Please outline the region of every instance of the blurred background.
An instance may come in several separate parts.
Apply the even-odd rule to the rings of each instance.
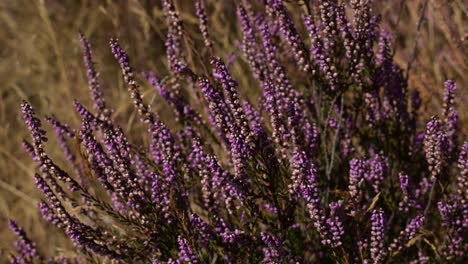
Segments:
[[[71,245],[55,228],[45,224],[40,218],[36,207],[41,198],[33,183],[34,164],[21,146],[21,140],[28,137],[26,128],[21,119],[19,106],[22,99],[31,102],[40,116],[54,113],[60,120],[79,125],[72,105],[73,99],[77,99],[91,108],[78,34],[81,30],[92,44],[96,66],[101,75],[101,81],[106,99],[115,111],[115,116],[130,134],[138,132],[138,125],[134,123],[134,112],[116,63],[107,44],[110,37],[118,37],[130,56],[133,64],[138,71],[152,69],[162,75],[168,71],[164,45],[166,28],[159,0],[131,0],[125,1],[93,0],[0,0],[0,262],[4,262],[14,237],[6,227],[6,219],[16,219],[39,244],[39,248],[49,253],[58,250],[67,253]],[[406,70],[410,64],[409,77],[409,88],[420,90],[423,100],[422,114],[429,116],[439,112],[443,90],[443,81],[449,78],[454,80],[459,84],[458,99],[462,130],[467,134],[468,100],[466,95],[468,62],[467,53],[467,27],[468,3],[462,0],[388,0],[375,2],[374,12],[381,14],[383,27],[394,35],[396,61]],[[240,83],[244,95],[248,95],[249,78],[238,78],[248,73],[242,60],[237,40],[241,37],[235,12],[235,0],[207,1],[207,7],[210,33],[215,41],[215,53],[224,59],[237,57],[232,66],[233,74]],[[210,54],[203,48],[192,0],[174,0],[181,15],[186,32],[191,38],[189,56],[193,60],[206,60]],[[144,85],[145,94],[153,101],[153,107],[163,114],[163,119],[171,120],[170,113],[165,113],[160,98],[154,96],[150,88]],[[64,164],[57,142],[51,137],[46,149],[59,164]],[[289,0],[287,6],[291,9],[302,9],[302,0]],[[44,124],[49,132],[50,127]]]

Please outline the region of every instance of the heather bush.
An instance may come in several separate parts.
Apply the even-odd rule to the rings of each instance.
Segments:
[[[420,98],[417,92],[409,93],[406,74],[395,61],[391,34],[381,27],[369,1],[353,0],[349,3],[333,0],[323,0],[306,8],[303,14],[292,14],[281,0],[246,1],[237,5],[238,29],[242,32],[240,61],[249,69],[248,89],[257,90],[260,96],[242,96],[237,80],[230,73],[231,59],[216,56],[221,47],[210,35],[210,24],[203,1],[195,1],[201,39],[209,56],[194,63],[187,58],[188,43],[195,40],[187,33],[172,0],[163,0],[162,5],[168,27],[165,46],[169,68],[168,72],[137,71],[117,39],[110,39],[110,49],[117,62],[140,121],[146,129],[144,142],[126,135],[125,123],[114,118],[113,111],[105,101],[89,41],[80,33],[93,111],[76,100],[73,106],[81,121],[80,127],[73,127],[60,118],[59,112],[44,119],[52,127],[69,165],[55,163],[44,149],[48,137],[32,106],[26,102],[21,103],[22,116],[32,136],[22,144],[39,168],[34,181],[44,197],[38,207],[42,218],[68,236],[75,246],[76,255],[45,256],[15,221],[9,221],[10,228],[17,236],[16,253],[11,255],[11,263],[75,263],[98,262],[147,263],[455,263],[466,261],[467,192],[468,143],[459,135],[458,116],[455,104],[457,84],[446,80],[442,112],[426,120],[419,116]],[[152,108],[148,99],[143,97],[140,86],[144,80],[165,100],[175,119],[170,125]]]

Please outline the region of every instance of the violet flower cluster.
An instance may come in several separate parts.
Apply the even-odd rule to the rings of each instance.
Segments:
[[[281,0],[261,0],[237,5],[238,28],[241,33],[238,58],[252,75],[248,77],[235,75],[210,29],[209,3],[195,0],[194,15],[198,17],[200,38],[192,42],[185,41],[184,20],[172,0],[162,0],[162,9],[168,28],[166,46],[168,68],[153,72],[143,69],[141,79],[130,57],[117,39],[110,39],[110,47],[144,131],[126,133],[122,123],[114,118],[111,103],[106,101],[94,60],[90,42],[80,33],[93,111],[76,100],[73,104],[80,123],[75,127],[60,119],[59,114],[46,117],[70,166],[58,166],[44,150],[49,135],[31,104],[21,103],[23,118],[31,136],[22,143],[39,169],[34,181],[44,197],[37,207],[43,219],[72,241],[76,256],[46,255],[40,248],[59,248],[59,245],[36,245],[16,222],[9,221],[10,228],[18,237],[11,263],[86,263],[90,262],[139,263],[459,263],[466,262],[468,214],[468,144],[461,134],[456,106],[457,84],[452,81],[445,82],[444,103],[440,116],[435,115],[427,121],[418,113],[422,104],[417,92],[411,91],[402,70],[393,58],[392,39],[372,9],[371,1],[354,0],[349,3],[335,0],[320,0],[303,14]],[[140,80],[146,80],[172,110],[157,114],[143,95]],[[196,66],[187,55],[192,48],[200,49],[204,57]],[[246,88],[239,80],[244,77],[251,81]],[[172,115],[177,125],[168,125]]]

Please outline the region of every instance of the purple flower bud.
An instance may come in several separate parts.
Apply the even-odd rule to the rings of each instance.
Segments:
[[[380,37],[378,45],[380,49],[376,55],[376,60],[379,65],[378,72],[374,80],[377,86],[384,88],[384,99],[383,105],[385,116],[393,115],[396,120],[405,121],[408,119],[407,102],[405,95],[406,81],[403,76],[401,69],[393,62],[393,52],[391,51],[392,39],[389,33],[384,30],[380,32]]]
[[[457,178],[457,193],[463,204],[468,204],[468,142],[465,142],[463,145],[459,155],[458,161],[459,175]]]
[[[442,113],[444,120],[444,128],[446,133],[447,139],[447,153],[451,155],[457,145],[457,136],[456,134],[458,126],[458,120],[459,118],[458,113],[455,108],[455,92],[457,88],[456,83],[448,79],[444,84],[445,88],[444,93],[444,98],[443,113]]]
[[[337,201],[339,202],[334,202],[330,203],[329,208],[330,206],[330,215],[327,219],[327,222],[329,230],[331,237],[331,245],[333,248],[338,247],[342,245],[342,239],[344,235],[344,228],[342,220],[342,216],[343,202],[341,201]]]
[[[410,261],[409,264],[428,264],[430,259],[429,256],[425,255],[421,250],[418,251],[418,255],[417,259]]]
[[[46,201],[55,216],[48,216],[52,219],[57,223],[57,226],[68,228],[71,224],[75,222],[74,218],[70,216],[63,206],[58,196],[54,194],[52,190],[45,180],[37,174],[34,177],[37,188],[42,192],[46,199]],[[46,213],[52,213],[50,210]]]
[[[207,48],[212,49],[213,45],[213,43],[208,32],[209,31],[208,26],[208,22],[206,14],[204,0],[199,0],[195,2],[196,14],[199,20],[199,27],[202,34],[205,45]]]
[[[24,101],[21,105],[21,107],[23,118],[31,134],[32,139],[33,141],[33,145],[42,147],[42,142],[47,142],[47,138],[45,136],[46,132],[45,131],[41,129],[41,122],[35,115],[34,109],[26,102]],[[36,149],[36,155],[39,154]]]
[[[33,263],[33,258],[39,258],[39,263],[43,259],[39,254],[35,243],[28,238],[25,231],[20,227],[19,227],[15,221],[9,220],[8,225],[11,231],[16,234],[19,239],[15,244],[15,248],[18,254],[15,259],[18,263]]]
[[[334,91],[338,90],[339,81],[338,77],[338,73],[336,67],[332,63],[330,59],[330,55],[328,51],[332,52],[331,50],[335,44],[335,42],[332,38],[331,32],[323,32],[326,36],[323,43],[318,33],[319,29],[315,25],[311,16],[303,16],[304,23],[307,29],[309,36],[311,40],[311,45],[310,49],[313,56],[314,62],[323,75],[324,75],[330,86],[330,90]],[[332,31],[328,25],[324,27],[325,31],[329,30]],[[329,2],[324,2],[321,6],[326,4]],[[328,22],[332,25],[336,25],[332,22]],[[312,71],[315,73],[315,70]]]
[[[82,177],[82,168],[77,164],[75,155],[72,152],[65,138],[65,135],[72,139],[76,138],[75,137],[75,131],[67,124],[63,124],[58,121],[56,117],[52,115],[51,117],[46,117],[46,121],[50,123],[54,127],[55,133],[66,159],[75,170],[76,174]]]
[[[267,0],[267,4],[272,10],[280,29],[281,35],[285,42],[290,47],[296,63],[301,71],[308,72],[310,69],[310,63],[305,50],[305,46],[297,31],[296,27],[281,0]]]
[[[190,105],[183,96],[174,92],[169,89],[165,83],[157,77],[157,75],[153,72],[146,72],[141,75],[158,91],[158,92],[168,103],[173,109],[175,112],[178,120],[193,122],[196,124],[202,124],[203,121],[199,115]]]
[[[279,239],[276,237],[267,233],[263,232],[261,234],[261,238],[263,242],[266,245],[262,249],[264,255],[263,262],[264,263],[281,263],[284,257],[284,253],[281,247],[281,243]]]
[[[307,208],[314,225],[322,240],[322,244],[326,245],[331,244],[330,235],[326,223],[325,215],[321,206],[321,197],[318,189],[316,176],[317,172],[315,166],[307,157],[305,153],[300,151],[296,148],[291,159],[292,175],[291,183],[289,186],[290,193],[297,196],[305,200]]]
[[[71,239],[77,246],[81,246],[94,253],[102,256],[106,256],[112,259],[119,260],[123,257],[118,253],[110,249],[103,243],[96,243],[95,239],[93,239],[93,234],[90,234],[88,230],[86,230],[85,226],[80,224],[75,223],[69,227],[66,231],[67,236],[71,238]]]
[[[463,258],[468,247],[466,243],[464,234],[468,225],[468,207],[466,203],[462,204],[457,201],[451,201],[447,203],[442,202],[438,202],[438,207],[442,220],[442,226],[446,229],[445,238],[445,247],[442,253],[447,260],[453,260],[457,258]]]
[[[375,154],[369,159],[365,161],[365,166],[367,167],[366,172],[364,176],[369,183],[371,184],[374,189],[374,190],[377,194],[380,190],[382,184],[386,177],[388,173],[388,161],[386,157],[382,156],[382,154]]]
[[[431,181],[435,181],[436,177],[440,175],[445,159],[445,155],[447,139],[442,127],[440,120],[433,116],[427,124],[424,140],[424,149],[427,162],[429,166],[429,170],[431,173]]]
[[[364,182],[364,178],[365,168],[364,163],[362,160],[356,159],[352,159],[350,162],[349,180],[349,184],[348,187],[350,196],[352,201],[355,202],[359,202],[360,199],[362,194],[361,193],[361,188]]]
[[[106,122],[110,122],[111,110],[107,108],[100,85],[99,80],[99,73],[95,69],[93,59],[93,55],[91,45],[85,37],[83,33],[80,33],[79,35],[83,51],[83,57],[86,70],[87,70],[88,84],[91,96],[94,103],[94,108],[97,112],[99,119]]]
[[[186,65],[186,61],[183,42],[183,27],[179,12],[176,9],[174,4],[172,0],[162,0],[162,4],[164,15],[166,19],[166,23],[168,27],[168,30],[165,44],[168,61],[170,69],[177,75],[181,66],[183,69]],[[180,89],[177,87],[172,87],[178,90]],[[178,86],[178,84],[175,85]]]
[[[41,171],[44,175],[50,182],[55,183],[54,185],[59,187],[56,183],[56,179],[64,182],[69,184],[70,191],[77,190],[79,187],[78,183],[52,161],[47,154],[44,149],[44,144],[47,140],[45,136],[45,131],[41,129],[41,124],[40,120],[36,117],[33,109],[27,102],[23,102],[21,106],[22,108],[23,118],[28,126],[31,134],[32,140],[32,145],[34,149],[34,154],[33,159],[37,159],[37,163],[39,166]],[[55,191],[59,189],[53,190]]]
[[[187,240],[179,236],[178,239],[179,248],[178,259],[178,263],[183,264],[181,263],[186,263],[193,264],[198,263],[198,260],[195,254],[192,250],[188,244]]]
[[[201,89],[203,94],[207,101],[210,115],[214,122],[220,133],[220,137],[225,143],[229,144],[228,139],[228,133],[234,133],[233,128],[234,121],[230,111],[228,111],[228,108],[219,90],[215,89],[210,82],[206,79],[203,78],[199,80],[198,84]]]
[[[38,204],[38,208],[41,215],[44,220],[58,227],[59,228],[65,228],[65,225],[55,213],[53,209],[45,202],[41,202]]]
[[[262,62],[265,57],[263,50],[259,48],[257,43],[256,38],[255,30],[248,15],[246,10],[242,5],[238,5],[237,14],[239,18],[241,25],[243,35],[242,42],[242,50],[250,67],[252,72],[256,79],[262,83],[266,80],[268,72],[267,66]]]
[[[144,104],[142,95],[139,90],[139,86],[135,79],[133,70],[130,64],[128,56],[115,39],[111,39],[110,42],[111,49],[114,56],[118,61],[126,84],[131,97],[133,101],[135,107],[138,111],[140,118],[143,123],[151,124],[154,123],[155,119],[153,112],[150,109],[149,105]]]
[[[252,142],[251,133],[246,117],[241,104],[238,92],[237,82],[233,80],[228,70],[222,61],[218,57],[213,57],[210,62],[213,67],[213,76],[222,86],[224,90],[225,94],[225,100],[228,107],[236,124],[235,130],[237,135],[242,138],[246,145],[247,146],[251,147]]]
[[[406,244],[416,236],[416,234],[422,226],[424,222],[425,218],[424,215],[418,215],[410,221],[407,225],[404,230],[400,231],[400,233],[398,237],[393,240],[388,249],[389,252],[398,252],[402,251]]]
[[[370,251],[372,262],[375,264],[383,263],[386,255],[385,244],[385,231],[384,214],[381,209],[377,209],[372,211],[371,222],[371,238]]]
[[[414,200],[408,175],[404,173],[399,173],[399,177],[400,187],[402,191],[402,200],[399,204],[399,210],[405,212],[409,212],[409,209],[413,207],[417,207],[416,201]]]

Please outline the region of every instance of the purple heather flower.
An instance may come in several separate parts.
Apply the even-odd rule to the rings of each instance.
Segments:
[[[42,192],[46,199],[47,204],[48,204],[50,209],[52,209],[56,217],[55,220],[58,226],[63,226],[67,228],[75,221],[68,213],[63,206],[59,198],[52,190],[45,180],[36,173],[34,177],[37,188]]]
[[[423,148],[424,140],[425,136],[425,132],[420,132],[413,136],[413,143],[410,147],[410,154],[414,155],[420,152]]]
[[[388,173],[388,161],[386,157],[385,157],[381,154],[374,154],[370,159],[366,160],[365,165],[367,169],[364,175],[367,181],[371,184],[374,189],[374,190],[377,194],[380,190],[380,188]]]
[[[172,0],[162,0],[163,11],[166,18],[166,23],[168,27],[167,37],[165,42],[166,50],[167,55],[170,69],[175,73],[178,73],[178,68],[186,66],[185,57],[183,42],[183,26],[180,17],[179,13],[176,9],[174,4]]]
[[[414,195],[415,199],[420,199],[426,195],[428,193],[432,186],[432,182],[429,181],[427,177],[423,177],[419,183],[419,187],[414,190]]]
[[[118,253],[110,249],[103,243],[98,243],[93,237],[95,236],[89,233],[93,230],[86,230],[90,228],[78,223],[74,223],[67,228],[66,233],[77,246],[81,246],[94,253],[103,256],[107,256],[112,259],[119,260],[123,257]]]
[[[295,60],[300,70],[305,72],[309,72],[310,68],[310,63],[305,50],[305,46],[287,10],[283,4],[283,0],[267,0],[267,5],[272,10],[279,27],[280,32],[282,37],[288,46],[290,47]]]
[[[38,208],[41,215],[44,220],[58,227],[59,228],[64,228],[66,227],[59,217],[56,215],[54,211],[46,202],[43,201],[38,204]]]
[[[287,143],[283,141],[282,133],[285,130],[283,121],[280,116],[279,110],[277,107],[278,102],[275,95],[274,86],[272,82],[268,81],[263,84],[263,91],[265,99],[264,104],[265,109],[268,111],[270,119],[270,123],[272,127],[272,138],[275,143],[282,147],[280,151],[284,153],[284,149]]]
[[[278,60],[276,56],[276,52],[277,48],[273,42],[272,37],[268,29],[268,25],[264,23],[260,25],[260,33],[262,40],[263,46],[266,54],[266,62],[270,69],[269,78],[275,85],[275,92],[273,95],[275,98],[280,113],[289,110],[289,104],[291,104],[292,86],[286,74],[285,70],[281,64]]]
[[[109,171],[109,174],[115,175],[110,182],[114,186],[114,190],[122,197],[126,197],[130,201],[134,202],[143,198],[143,193],[139,186],[135,173],[131,167],[131,163],[129,155],[130,151],[129,144],[126,137],[124,136],[121,128],[107,128],[103,131],[104,147],[106,148],[108,160],[105,158],[105,154],[101,153],[102,157],[102,162],[105,164],[104,169]]]
[[[358,159],[352,159],[349,164],[350,164],[349,177],[349,183],[348,187],[350,196],[352,201],[356,203],[360,200],[362,194],[361,193],[361,188],[364,182],[364,180],[365,166],[363,161]]]
[[[194,228],[196,235],[197,233],[198,240],[204,247],[208,247],[210,242],[214,240],[214,231],[213,227],[206,222],[198,216],[192,213],[191,218],[191,224]]]
[[[195,139],[193,142],[192,150],[189,156],[189,160],[194,170],[197,171],[201,179],[202,191],[203,198],[204,204],[208,211],[212,212],[216,210],[219,205],[221,196],[221,190],[223,179],[219,177],[221,176],[218,169],[219,169],[216,158],[205,153],[199,140]]]
[[[24,120],[28,127],[32,138],[32,145],[34,149],[34,153],[33,160],[36,156],[38,161],[36,161],[39,166],[40,170],[44,175],[45,178],[55,186],[59,186],[53,191],[61,190],[60,186],[57,184],[55,178],[68,184],[71,191],[79,189],[78,183],[72,178],[63,170],[54,163],[52,161],[47,154],[44,149],[44,144],[47,140],[44,129],[42,130],[40,121],[35,115],[34,109],[27,103],[23,102],[21,106]]]
[[[376,264],[383,263],[386,254],[385,247],[385,231],[384,214],[381,209],[377,209],[372,211],[371,222],[371,238],[370,251],[372,263]]]
[[[402,193],[403,197],[402,201],[399,204],[399,210],[405,212],[409,212],[409,209],[415,206],[416,206],[416,202],[415,202],[411,192],[411,186],[408,175],[404,173],[399,173],[399,178],[400,186]]]
[[[151,184],[151,200],[153,204],[157,211],[157,215],[163,217],[168,223],[172,223],[173,220],[171,216],[171,210],[170,187],[167,181],[165,181],[163,177],[153,172],[151,176],[152,176],[150,184]]]
[[[377,122],[378,124],[382,118],[382,114],[380,109],[380,105],[378,95],[378,91],[374,90],[367,92],[364,93],[364,100],[367,111],[366,112],[366,120],[368,121],[370,126],[376,126]]]
[[[418,255],[417,259],[410,261],[409,264],[428,264],[430,259],[429,256],[425,255],[421,250],[418,251]]]
[[[330,38],[332,36],[330,32],[323,32],[326,36],[324,41],[320,38],[319,31],[317,27],[314,23],[312,17],[308,16],[303,16],[304,23],[307,29],[309,36],[311,40],[311,45],[310,50],[313,56],[314,63],[315,63],[325,77],[329,83],[331,91],[336,91],[339,87],[338,71],[333,63],[329,52],[334,52],[331,50],[335,44],[334,40]],[[337,23],[330,22],[328,25],[324,26],[325,31],[330,29],[329,25],[335,25]],[[324,2],[321,6],[326,4],[329,2]],[[336,35],[336,32],[333,34]],[[315,73],[315,70],[312,71]]]
[[[448,80],[444,83],[445,90],[444,88],[444,93],[443,102],[444,102],[442,115],[446,118],[450,115],[451,112],[455,111],[455,93],[457,89],[457,85],[454,81]]]
[[[230,151],[232,163],[234,168],[234,175],[236,180],[240,181],[241,185],[244,185],[246,180],[246,171],[248,154],[246,148],[245,143],[246,145],[245,139],[242,138],[236,135],[231,135],[229,138],[229,142],[231,147],[231,151]]]
[[[290,144],[301,142],[300,138],[304,134],[303,127],[303,110],[299,92],[294,90],[287,76],[284,68],[276,57],[276,51],[277,47],[273,44],[267,23],[263,23],[260,27],[260,33],[265,51],[267,60],[266,62],[269,67],[271,72],[267,74],[268,79],[261,84],[264,91],[265,103],[266,108],[270,113],[271,122],[273,127],[273,138],[277,144],[281,145],[280,150],[283,158],[287,158],[286,153]]]
[[[99,119],[106,122],[110,122],[111,110],[107,108],[103,95],[99,81],[99,73],[95,69],[93,59],[93,53],[91,47],[91,45],[82,33],[79,35],[83,51],[83,57],[86,70],[87,70],[88,84],[91,96],[94,103],[94,108],[97,112]]]
[[[89,121],[89,122],[92,128],[96,130],[101,126],[102,126],[102,122],[101,122],[85,107],[77,100],[74,100],[73,104],[74,104],[75,111],[84,119],[90,120]]]
[[[457,193],[463,204],[468,204],[468,142],[465,142],[462,147],[461,152],[460,150],[458,161],[459,175],[457,178]]]
[[[334,202],[330,203],[329,208],[330,206],[330,215],[327,219],[327,222],[329,230],[331,237],[331,246],[334,247],[338,247],[342,245],[342,241],[341,241],[344,235],[344,228],[342,220],[342,216],[343,202],[341,201],[337,201],[339,202]]]
[[[317,172],[315,166],[307,157],[306,152],[300,151],[296,148],[293,153],[291,160],[292,172],[292,176],[291,183],[289,187],[290,194],[296,195],[300,198],[304,199],[311,218],[312,218],[314,226],[322,239],[322,244],[327,245],[331,243],[329,232],[325,222],[326,221],[324,213],[321,206],[321,200],[319,191],[317,185]]]
[[[449,80],[444,83],[445,88],[444,93],[444,100],[443,113],[442,113],[444,120],[444,125],[447,138],[447,153],[451,154],[455,148],[457,144],[457,136],[456,134],[458,126],[458,113],[455,108],[455,93],[457,86],[455,82]]]
[[[182,154],[180,148],[180,146],[167,126],[161,121],[155,117],[155,121],[149,129],[150,137],[150,147],[151,153],[155,162],[164,166],[169,166],[165,168],[177,171],[176,164],[182,160]]]
[[[112,162],[107,155],[104,150],[102,146],[95,138],[92,132],[91,128],[90,123],[86,117],[82,121],[80,133],[80,137],[86,150],[92,168],[95,172],[97,178],[104,188],[108,190],[114,190],[115,187],[115,180],[117,180],[117,173],[113,167]],[[117,184],[117,188],[123,188],[123,186],[118,186]],[[112,184],[111,181],[114,181]]]
[[[348,19],[346,15],[346,3],[343,3],[337,7],[336,22],[337,23],[341,39],[346,52],[345,53],[345,57],[349,60],[351,60],[353,56],[353,51],[355,51],[355,40],[353,36],[352,30],[352,26]]]
[[[334,50],[336,45],[336,39],[338,35],[338,28],[337,17],[339,13],[339,7],[337,1],[328,1],[320,1],[319,7],[319,11],[321,24],[321,32],[323,36],[324,41],[324,47],[326,51],[331,53],[335,51]]]
[[[257,140],[261,139],[260,138],[264,139],[267,137],[265,128],[262,126],[264,122],[263,118],[261,115],[260,111],[257,110],[249,101],[245,100],[242,103],[243,110],[245,114],[250,126]]]
[[[234,121],[230,111],[228,111],[228,108],[219,90],[215,89],[211,83],[207,79],[201,78],[198,83],[198,84],[201,89],[203,94],[207,101],[210,115],[220,132],[220,138],[227,144],[229,144],[228,139],[228,133],[234,133]]]
[[[265,82],[268,74],[268,69],[266,64],[262,63],[265,57],[264,51],[258,46],[256,39],[255,29],[252,22],[245,9],[242,5],[238,5],[237,13],[241,26],[243,35],[242,42],[242,50],[254,76],[260,83]]]
[[[446,141],[447,139],[444,133],[440,120],[434,116],[433,116],[427,124],[424,140],[424,150],[426,159],[429,166],[429,170],[431,174],[431,181],[434,181],[440,174],[444,163],[446,150]]]
[[[19,239],[15,244],[15,248],[18,254],[14,260],[20,263],[33,263],[33,258],[39,258],[40,261],[43,258],[39,254],[35,243],[28,238],[25,231],[20,227],[19,227],[17,223],[9,219],[8,224],[11,231],[16,234]]]
[[[388,249],[389,252],[400,252],[405,247],[408,242],[414,238],[419,230],[422,226],[424,222],[425,219],[424,215],[419,215],[414,218],[410,220],[410,221],[407,225],[404,230],[400,231],[400,233],[398,237],[393,240]]]
[[[266,245],[262,249],[264,255],[263,262],[264,263],[272,264],[274,263],[278,263],[282,262],[284,256],[284,252],[282,252],[281,244],[280,240],[276,237],[270,234],[263,232],[261,234],[261,238],[263,242]]]
[[[220,58],[213,57],[210,62],[213,67],[213,76],[222,86],[224,90],[226,103],[232,114],[235,123],[237,124],[236,129],[236,134],[240,134],[247,145],[249,145],[251,138],[250,129],[244,112],[240,101],[237,82],[233,79],[225,65]]]
[[[228,227],[226,223],[222,218],[218,217],[216,217],[216,224],[214,230],[221,238],[223,242],[234,246],[241,246],[243,238],[244,232],[238,229],[233,230]]]
[[[317,125],[318,124],[314,123],[306,122],[304,129],[305,135],[304,134],[304,139],[306,143],[306,146],[308,146],[308,155],[312,157],[313,156],[317,156],[318,143],[319,137]]]
[[[401,69],[393,62],[393,52],[391,51],[392,39],[389,33],[385,31],[380,31],[379,50],[376,56],[376,62],[380,65],[375,82],[378,87],[383,87],[385,95],[383,105],[386,117],[391,113],[399,120],[404,122],[408,117],[407,108],[407,101],[405,97],[406,91],[404,90],[406,86],[406,80],[403,78]]]
[[[45,136],[46,132],[41,128],[41,122],[35,115],[34,109],[27,103],[23,102],[21,106],[22,114],[23,114],[23,118],[29,130],[30,131],[34,146],[41,145],[41,147],[43,142],[47,142],[47,138]],[[36,149],[36,155],[39,154]]]
[[[183,264],[181,263],[186,263],[193,264],[198,263],[198,260],[195,254],[192,250],[188,244],[188,241],[180,236],[178,238],[179,249],[178,258],[178,263]]]
[[[371,1],[367,0],[352,0],[351,5],[354,15],[354,33],[359,54],[355,54],[365,59],[370,58],[373,54],[373,48],[372,50],[373,43],[377,36],[378,18],[373,16],[372,15]]]
[[[75,137],[75,131],[67,124],[63,124],[59,121],[58,121],[56,117],[52,115],[51,117],[46,117],[46,121],[50,123],[54,127],[55,133],[66,159],[72,166],[74,168],[77,175],[82,176],[82,169],[76,162],[76,157],[72,152],[65,138],[65,135],[73,140]]]
[[[462,258],[465,254],[466,250],[468,250],[468,246],[465,242],[465,237],[466,229],[468,226],[468,208],[467,204],[461,204],[456,201],[452,201],[448,203],[438,202],[438,207],[442,220],[442,226],[446,229],[445,241],[446,247],[443,252],[444,255],[447,260],[452,260],[456,258]]]
[[[141,121],[144,123],[150,124],[154,123],[155,119],[154,115],[149,105],[144,104],[142,95],[139,90],[139,86],[135,79],[134,73],[129,60],[128,56],[115,39],[111,39],[110,42],[111,49],[114,56],[118,61],[125,81],[127,85],[128,90],[133,101],[135,107],[140,115]]]
[[[199,115],[189,104],[184,97],[171,91],[163,81],[159,79],[157,75],[153,72],[146,72],[142,74],[145,79],[154,87],[163,98],[172,108],[176,112],[177,119],[181,119],[184,121],[188,121],[193,122],[196,124],[201,124],[204,122]]]
[[[199,27],[202,34],[205,45],[205,46],[211,50],[213,47],[213,42],[210,37],[208,26],[208,22],[206,13],[205,8],[204,0],[199,0],[195,2],[196,14],[199,20]]]
[[[22,145],[26,152],[30,155],[32,159],[36,164],[38,166],[40,166],[40,161],[39,157],[36,156],[34,152],[34,147],[28,141],[24,140],[22,141]]]

